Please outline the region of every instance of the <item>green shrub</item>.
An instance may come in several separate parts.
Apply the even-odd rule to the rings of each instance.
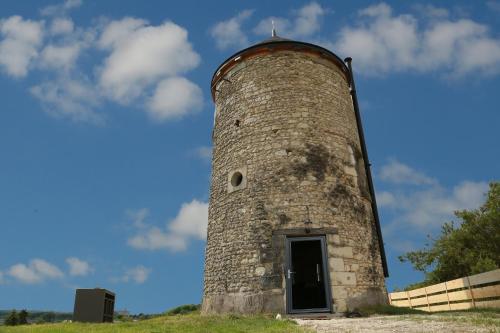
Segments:
[[[197,311],[200,309],[200,305],[198,304],[188,304],[184,305],[178,306],[167,311],[166,314],[169,315],[185,314]]]
[[[19,318],[17,312],[14,310],[12,310],[5,320],[4,323],[4,325],[9,326],[13,326],[18,325],[19,321]]]

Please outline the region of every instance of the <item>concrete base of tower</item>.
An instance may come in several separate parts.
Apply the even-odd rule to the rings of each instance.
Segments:
[[[353,311],[360,308],[367,306],[380,305],[388,305],[388,299],[387,294],[384,288],[371,287],[356,295],[357,296],[348,297],[345,301],[337,300],[336,312],[342,312]]]
[[[274,292],[270,291],[256,294],[240,293],[233,293],[205,296],[202,303],[202,314],[208,314],[236,313],[243,314],[274,313],[285,313],[285,300],[282,292]]]
[[[242,293],[233,293],[205,296],[202,303],[202,314],[222,314],[227,313],[250,314],[268,313],[275,314],[279,313],[283,314],[287,313],[285,296],[283,292],[269,291],[256,294]],[[384,305],[388,304],[387,294],[384,288],[371,287],[354,296],[348,297],[343,299],[334,297],[332,312],[343,313],[356,310],[365,306],[380,305]]]

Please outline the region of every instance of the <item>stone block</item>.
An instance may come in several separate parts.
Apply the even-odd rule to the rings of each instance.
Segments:
[[[335,312],[345,312],[347,311],[347,307],[346,300],[344,299],[335,299],[334,305],[335,307]]]
[[[262,276],[264,275],[266,271],[265,267],[257,267],[255,270],[255,274],[258,276]]]
[[[337,245],[340,244],[340,236],[338,235],[332,235],[332,243]]]
[[[356,277],[355,273],[349,272],[337,272],[333,274],[332,279],[332,284],[334,285],[355,286],[356,284]]]
[[[330,246],[329,249],[329,254],[334,257],[353,258],[353,251],[352,247],[342,247]]]
[[[359,265],[357,264],[353,264],[349,265],[349,271],[353,271],[354,272],[359,270]]]
[[[344,260],[340,258],[330,258],[329,260],[330,270],[335,271],[345,271],[345,269]]]
[[[347,298],[347,290],[342,286],[332,286],[332,297],[335,299],[343,299]]]

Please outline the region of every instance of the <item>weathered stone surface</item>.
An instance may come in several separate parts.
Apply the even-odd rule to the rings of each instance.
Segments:
[[[351,272],[333,272],[332,275],[332,284],[338,286],[336,285],[351,286],[356,286],[356,277],[355,273]]]
[[[348,297],[346,289],[342,286],[332,286],[332,295],[334,299],[344,299]]]
[[[342,247],[332,246],[330,247],[329,248],[329,254],[336,257],[351,258],[353,258],[353,248],[351,247]]]
[[[306,219],[312,221],[312,230],[334,230],[335,234],[326,233],[329,262],[329,272],[333,299],[339,311],[344,311],[350,303],[362,304],[364,299],[381,301],[385,290],[381,261],[357,127],[347,78],[337,65],[315,54],[296,51],[279,50],[247,58],[234,67],[217,83],[215,95],[216,112],[213,133],[213,154],[202,312],[207,313],[235,312],[248,313],[269,312],[280,313],[286,312],[285,248],[286,230],[302,230]],[[239,170],[244,174],[244,185],[231,186],[232,173]]]
[[[340,258],[330,258],[329,261],[330,267],[329,267],[331,271],[337,272],[341,272],[345,271],[345,269],[344,260]]]

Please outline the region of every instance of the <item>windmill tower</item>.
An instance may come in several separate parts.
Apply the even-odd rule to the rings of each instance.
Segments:
[[[202,312],[208,313],[238,312],[243,313],[270,312],[274,313],[341,312],[364,305],[386,303],[385,278],[388,274],[374,193],[349,58],[344,61],[328,50],[316,45],[280,38],[273,30],[272,38],[238,52],[222,63],[213,75],[211,89],[215,107],[212,170]]]

